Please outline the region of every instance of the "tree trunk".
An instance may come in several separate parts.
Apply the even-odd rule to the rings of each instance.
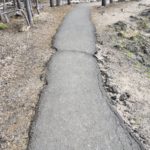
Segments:
[[[13,4],[15,8],[17,8],[16,4],[16,0],[13,0]]]
[[[34,24],[33,23],[32,11],[31,10],[30,0],[24,0],[26,11],[27,15],[30,25]]]
[[[106,0],[102,0],[102,6],[106,6]]]
[[[50,0],[50,7],[54,7],[54,5],[53,0]]]
[[[17,6],[20,10],[21,8],[21,4],[20,0],[16,0]]]
[[[37,12],[39,14],[40,13],[39,9],[39,5],[38,0],[35,0]]]
[[[110,0],[110,3],[113,3],[113,0]]]
[[[32,18],[34,16],[33,11],[32,5],[32,1],[31,0],[27,0],[29,1],[29,5],[31,10]]]
[[[3,12],[5,12],[6,8],[6,3],[5,5],[6,1],[4,0],[3,1]]]
[[[70,5],[71,3],[71,1],[69,0],[67,0],[67,4]]]
[[[60,6],[60,0],[56,0],[56,6]]]

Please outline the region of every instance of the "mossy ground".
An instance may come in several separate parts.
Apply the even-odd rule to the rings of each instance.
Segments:
[[[3,23],[0,23],[0,30],[4,30],[8,28],[8,25]]]

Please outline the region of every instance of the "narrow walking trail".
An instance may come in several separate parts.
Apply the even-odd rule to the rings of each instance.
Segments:
[[[121,124],[118,118],[110,108],[107,102],[107,98],[103,89],[100,72],[94,55],[95,51],[95,39],[94,28],[90,20],[90,5],[83,4],[78,6],[71,12],[67,15],[55,38],[54,46],[57,50],[56,54],[54,55],[49,63],[48,70],[48,84],[41,97],[37,119],[34,123],[32,129],[32,137],[30,141],[29,148],[31,150],[140,150],[142,149],[138,143],[131,137]]]

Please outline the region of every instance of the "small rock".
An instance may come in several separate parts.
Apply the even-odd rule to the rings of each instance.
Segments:
[[[134,119],[131,119],[130,122],[131,126],[132,125],[136,123]]]
[[[130,20],[132,21],[136,21],[140,19],[135,16],[130,16]]]
[[[20,17],[21,16],[22,17],[23,16],[21,12],[19,11],[17,11],[15,15],[16,17]]]
[[[30,28],[30,26],[20,26],[18,30],[20,32],[25,32],[29,30]]]
[[[150,29],[145,29],[146,34],[147,33],[150,33]]]
[[[45,74],[41,74],[40,76],[40,80],[43,81],[45,81]]]
[[[148,9],[144,10],[140,15],[142,16],[146,16],[144,17],[150,16],[150,9]]]
[[[121,12],[124,12],[124,9],[121,9]]]
[[[141,48],[144,54],[145,54],[149,55],[149,51],[147,47],[148,46],[141,46]]]
[[[104,42],[103,41],[99,41],[100,46],[101,45],[104,45]]]
[[[120,101],[124,101],[128,99],[130,96],[130,94],[126,92],[122,94],[121,95],[119,98]]]
[[[114,86],[109,86],[111,85],[107,86],[107,88],[106,88],[108,92],[115,93],[117,94],[118,92],[116,87]]]
[[[114,45],[114,48],[119,49],[122,47],[119,45]]]
[[[117,35],[120,37],[123,37],[123,33],[119,32]]]
[[[127,27],[127,24],[121,21],[117,21],[119,22],[114,23],[114,27],[116,31],[122,31],[120,30],[126,31]]]
[[[136,61],[137,59],[140,63],[144,64],[144,62],[145,62],[143,57],[139,55],[137,55],[136,57]]]
[[[137,43],[130,41],[132,42],[128,42],[125,47],[125,48],[134,53],[138,53],[136,52],[140,51],[139,45],[137,45]]]
[[[108,74],[105,72],[107,71],[101,70],[102,77],[103,76],[106,78],[108,78]]]
[[[105,85],[108,86],[110,85],[110,81],[109,78],[105,78]]]
[[[112,100],[116,100],[117,99],[116,95],[112,96],[111,97]]]

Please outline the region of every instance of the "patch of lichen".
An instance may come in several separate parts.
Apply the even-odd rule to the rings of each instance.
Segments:
[[[128,58],[133,58],[134,57],[134,53],[133,53],[129,51],[127,51],[127,54]]]
[[[118,32],[118,36],[122,37],[123,38],[130,39],[131,40],[135,38],[139,35],[139,32],[137,30],[129,29],[131,28],[127,29],[129,30],[123,31]]]
[[[147,77],[150,78],[150,70],[147,72],[146,73]]]
[[[138,20],[136,24],[137,24],[137,29],[142,30],[150,29],[150,27],[149,20],[145,18],[145,19]]]

